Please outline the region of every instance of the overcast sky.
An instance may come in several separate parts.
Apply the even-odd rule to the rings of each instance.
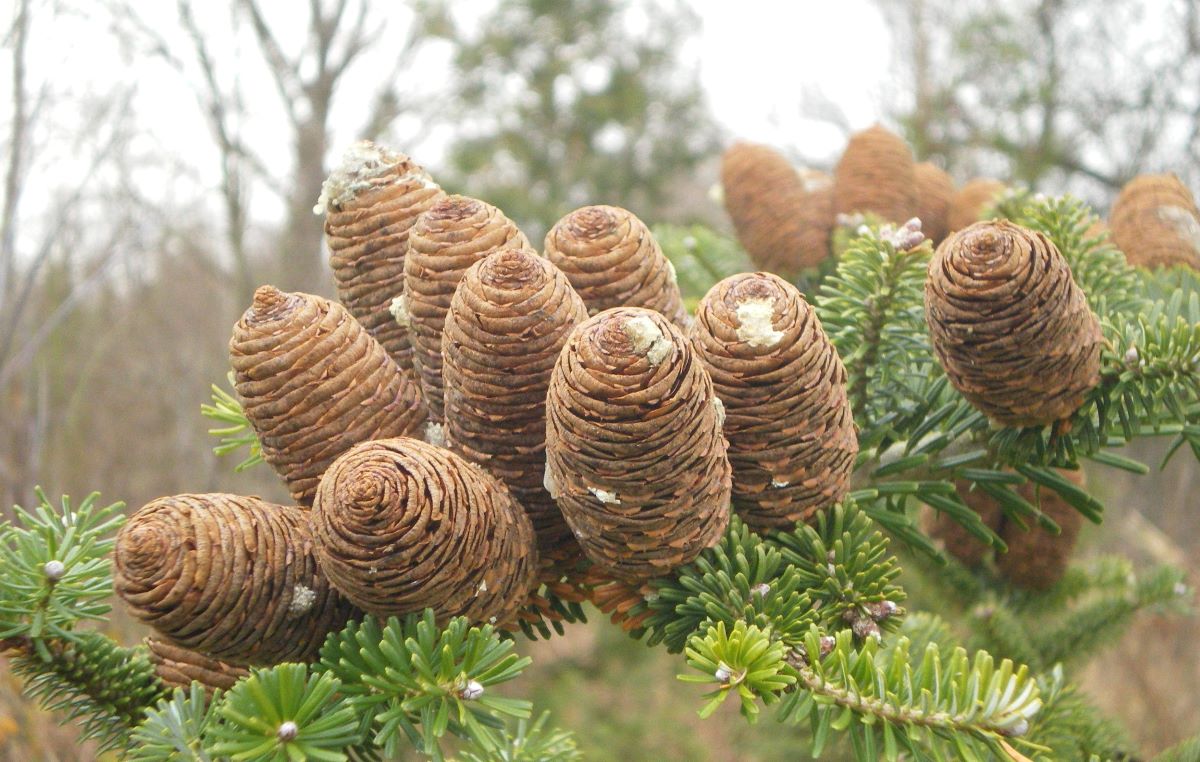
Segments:
[[[829,164],[844,146],[845,136],[830,125],[801,119],[799,105],[803,94],[819,92],[844,111],[854,129],[868,126],[877,119],[890,58],[889,35],[873,5],[865,0],[738,0],[689,0],[702,19],[701,33],[685,50],[685,58],[696,63],[714,118],[735,137],[764,142]],[[135,84],[136,152],[173,158],[183,170],[166,179],[152,171],[138,181],[187,198],[197,185],[214,188],[220,178],[216,150],[194,96],[170,67],[124,49],[102,24],[103,11],[82,2],[50,22],[35,14],[30,50],[29,88],[35,92],[48,82],[55,104],[46,122],[60,128],[37,136],[44,180],[59,172],[73,173],[77,148],[62,138],[88,131],[95,116],[78,105],[88,98],[103,99],[124,84]],[[267,162],[288,167],[289,145],[271,138],[284,115],[248,29],[233,37],[229,2],[196,2],[198,22],[206,32],[223,81],[238,80],[247,95],[246,133]],[[362,75],[348,83],[334,118],[334,162],[341,148],[359,137],[351,131],[362,123],[376,82]],[[188,58],[187,41],[180,34],[174,3],[145,0],[133,3],[147,25],[160,31],[179,57]],[[303,13],[289,13],[290,0],[264,0],[264,7],[284,47],[299,46],[307,22]],[[406,88],[437,90],[450,67],[446,51],[434,47],[425,52]],[[395,145],[435,167],[448,140],[448,127],[414,145]],[[404,3],[385,3],[387,34],[401,35],[408,22]],[[7,124],[11,78],[6,56],[0,68],[0,117]],[[282,209],[258,193],[254,215],[263,222],[277,217]],[[458,0],[455,13],[477,18],[492,0]],[[419,124],[399,122],[396,140],[404,144],[406,134],[417,135]],[[39,207],[35,179],[25,202]],[[385,45],[371,55],[389,56]]]

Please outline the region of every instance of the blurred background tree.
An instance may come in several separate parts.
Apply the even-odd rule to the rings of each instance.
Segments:
[[[1195,2],[1031,0],[1005,4],[943,0],[876,0],[893,31],[896,72],[888,109],[921,159],[933,159],[961,180],[976,175],[994,176],[1051,192],[1068,188],[1103,206],[1132,177],[1142,171],[1170,169],[1194,186],[1200,174],[1200,14]]]
[[[680,2],[629,3],[600,0],[562,3],[551,0],[504,0],[457,34],[454,57],[458,124],[446,168],[454,183],[500,206],[537,241],[559,217],[590,202],[626,205],[648,220],[662,220],[678,209],[680,191],[699,164],[717,151],[718,131],[703,97],[696,69],[683,58],[686,44],[699,31],[696,11]]]

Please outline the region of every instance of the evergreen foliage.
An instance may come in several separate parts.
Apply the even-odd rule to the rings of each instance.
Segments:
[[[1029,482],[1056,493],[1094,522],[1104,515],[1099,499],[1055,470],[1079,468],[1082,460],[1141,474],[1150,469],[1116,451],[1138,436],[1170,436],[1200,457],[1200,297],[1193,274],[1137,272],[1101,237],[1087,232],[1095,217],[1078,201],[1017,193],[1001,199],[996,212],[1047,235],[1064,254],[1102,324],[1106,340],[1100,383],[1066,423],[1017,429],[993,426],[952,388],[931,352],[924,322],[923,283],[933,247],[871,220],[839,237],[838,255],[817,289],[815,309],[846,366],[861,448],[852,493],[810,525],[758,535],[735,518],[720,542],[669,575],[635,586],[585,574],[574,582],[636,638],[679,654],[691,669],[682,679],[708,688],[699,712],[705,717],[734,695],[750,722],[771,706],[778,721],[807,728],[814,756],[841,736],[861,759],[1108,759],[1121,757],[1129,744],[1115,724],[1098,714],[1070,682],[1071,670],[1148,607],[1178,613],[1189,591],[1175,568],[1137,570],[1114,558],[1072,567],[1056,586],[1038,593],[1011,590],[988,569],[973,571],[946,557],[915,520],[922,504],[949,517],[1001,553],[1005,545],[958,496],[956,481],[988,493],[1016,520],[1056,526],[1014,488]],[[104,617],[112,580],[108,560],[121,506],[100,507],[92,495],[76,508],[66,498],[57,508],[39,490],[37,507],[0,526],[0,635],[33,694],[112,748],[129,747],[133,759],[366,759],[395,756],[410,748],[439,760],[572,760],[580,757],[571,736],[532,716],[530,703],[496,694],[528,666],[508,634],[458,618],[439,623],[430,611],[382,621],[369,616],[328,637],[317,664],[283,664],[255,671],[228,691],[207,697],[197,684],[167,696],[144,655],[75,624]],[[684,290],[693,296],[729,269],[744,267],[736,244],[701,228],[659,228]],[[546,637],[585,613],[557,581],[541,587],[542,601],[519,620],[527,635]],[[216,388],[204,414],[220,422],[221,453],[249,446],[254,461],[256,440],[234,397]],[[907,615],[898,551],[919,595],[935,595],[956,616]]]

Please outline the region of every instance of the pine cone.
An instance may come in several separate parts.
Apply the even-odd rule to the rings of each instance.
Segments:
[[[747,143],[736,143],[725,152],[722,158],[721,178],[725,207],[734,225],[738,238],[757,267],[791,276],[803,268],[817,265],[828,256],[828,238],[833,225],[832,190],[830,177],[814,172],[807,178],[801,177],[784,156],[769,147]]]
[[[659,313],[637,307],[607,310],[579,325],[572,333],[555,366],[547,398],[547,489],[554,496],[588,558],[619,579],[634,581],[659,576],[695,558],[702,549],[718,541],[728,523],[731,480],[718,407],[711,383],[682,332]]]
[[[923,162],[915,165],[915,174],[918,196],[917,217],[921,220],[924,233],[936,245],[948,234],[948,217],[950,202],[955,193],[955,188],[953,180],[948,173],[930,162]]]
[[[593,315],[607,309],[623,306],[639,307],[657,311],[681,327],[685,327],[689,319],[683,304],[673,267],[644,223],[627,210],[610,206],[589,206],[577,210],[560,219],[548,233],[545,240],[545,256],[564,272]]]
[[[445,449],[408,437],[363,443],[339,458],[322,478],[314,506],[313,525],[321,566],[334,585],[361,609],[380,616],[400,615],[432,607],[441,622],[461,614],[475,621],[508,622],[530,594],[537,568],[536,542],[528,519],[504,486],[476,465]]]
[[[409,249],[405,264],[404,295],[403,305],[396,313],[397,322],[408,323],[414,350],[414,364],[419,372],[421,387],[429,412],[431,441],[438,442],[441,438],[436,427],[443,423],[444,411],[441,344],[444,322],[457,285],[469,267],[493,252],[503,249],[531,249],[527,238],[499,209],[479,200],[456,195],[444,198],[419,217],[410,234]]]
[[[481,466],[505,483],[530,516],[542,556],[578,557],[579,550],[556,504],[544,488],[545,454],[545,397],[554,364],[572,328],[587,318],[586,306],[557,267],[529,251],[509,250],[493,254],[468,269],[453,298],[443,333],[443,351],[447,441],[453,450]]]
[[[970,490],[971,482],[960,480],[955,483],[958,495],[1008,546],[1007,552],[995,554],[995,565],[999,574],[1015,586],[1027,589],[1046,589],[1061,579],[1067,568],[1083,522],[1083,516],[1052,490],[1038,489],[1028,482],[1017,487],[1018,495],[1036,505],[1062,529],[1056,536],[1026,518],[1027,528],[1005,515],[999,503],[987,493],[980,489]],[[957,522],[940,513],[930,512],[926,524],[926,531],[933,537],[941,540],[946,551],[968,566],[979,566],[991,553],[991,548],[969,533]],[[1084,484],[1083,472],[1059,470],[1059,474],[1080,486]]]
[[[1124,251],[1130,263],[1145,267],[1159,267],[1183,264],[1200,270],[1200,212],[1191,193],[1174,174],[1161,175],[1142,175],[1133,179],[1121,191],[1111,211],[1110,222],[1116,246]]]
[[[1098,383],[1102,338],[1098,320],[1089,308],[1084,294],[1073,281],[1069,266],[1052,242],[1043,235],[1002,220],[977,223],[948,237],[938,248],[930,263],[925,288],[926,317],[935,353],[956,390],[994,421],[1009,426],[1041,425],[1067,418],[1081,405],[1089,390]]]
[[[411,348],[406,329],[396,322],[389,309],[393,299],[403,293],[405,256],[410,229],[419,215],[446,195],[424,170],[407,156],[376,145],[369,141],[360,141],[347,151],[340,166],[326,179],[315,211],[326,215],[324,229],[340,300],[403,369],[412,368]]]
[[[268,285],[257,289],[253,303],[234,328],[229,352],[235,375],[235,387],[246,414],[258,434],[264,459],[284,478],[294,499],[304,505],[310,504],[320,476],[338,455],[360,441],[408,434],[419,430],[426,414],[415,379],[396,365],[385,351],[341,305],[318,296],[299,293],[283,293]]]
[[[229,663],[270,665],[283,661],[305,661],[315,657],[327,634],[342,627],[354,611],[347,601],[335,591],[318,568],[306,512],[298,508],[274,505],[256,498],[222,494],[200,494],[158,498],[135,513],[119,532],[114,557],[114,589],[132,614],[174,644]]]
[[[700,303],[690,337],[725,409],[724,433],[729,443],[729,457],[733,471],[733,505],[739,516],[754,529],[791,526],[844,497],[859,446],[846,390],[846,374],[838,354],[825,335],[815,313],[794,286],[767,272],[731,276],[716,284]]]
[[[170,688],[188,688],[194,680],[200,682],[210,696],[215,689],[228,690],[241,678],[249,675],[249,669],[234,665],[176,646],[158,638],[150,637],[145,642],[149,652],[149,657],[160,680]]]
[[[1038,506],[1040,510],[1059,525],[1062,533],[1055,535],[1033,522],[1029,522],[1029,528],[1024,528],[1011,519],[1006,519],[1001,535],[1008,546],[1007,552],[996,555],[996,564],[998,572],[1015,586],[1027,589],[1043,590],[1052,586],[1062,578],[1068,566],[1083,523],[1083,516],[1056,492],[1046,489],[1035,490],[1034,485],[1026,483],[1017,490],[1026,500]],[[1082,472],[1059,470],[1060,474],[1081,487],[1084,482]]]
[[[949,233],[957,232],[980,220],[986,209],[991,206],[1006,189],[1005,185],[997,180],[985,178],[976,178],[966,183],[955,192],[951,198],[946,218]]]
[[[898,225],[915,215],[918,205],[915,165],[911,150],[902,138],[877,125],[852,136],[834,172],[834,205],[836,214],[872,213]]]
[[[958,522],[939,511],[929,509],[923,516],[923,528],[931,537],[941,540],[946,552],[968,567],[979,567],[991,553],[992,548],[970,533]],[[955,488],[962,501],[977,514],[986,526],[999,535],[1006,519],[1003,509],[997,501],[982,489],[971,489],[972,483],[965,480],[955,480]]]

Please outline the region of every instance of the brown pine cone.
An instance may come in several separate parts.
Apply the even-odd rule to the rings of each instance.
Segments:
[[[913,217],[918,207],[918,195],[913,155],[908,145],[902,138],[879,125],[852,136],[834,171],[834,205],[836,214],[872,213],[888,221],[899,224]]]
[[[149,659],[154,665],[156,674],[162,682],[170,688],[188,688],[194,680],[200,682],[210,696],[215,689],[228,690],[240,679],[249,675],[248,669],[215,659],[193,651],[176,646],[159,638],[151,637],[145,640],[149,653]]]
[[[827,175],[812,173],[806,178],[800,176],[784,156],[767,146],[748,143],[735,143],[722,156],[721,178],[725,208],[733,223],[739,240],[758,268],[791,276],[803,268],[817,265],[828,256],[828,238],[833,225],[832,184]]]
[[[922,517],[924,530],[932,537],[941,541],[946,552],[968,567],[978,567],[991,555],[991,547],[966,530],[960,523],[940,512],[929,509]],[[981,489],[971,489],[972,483],[965,480],[955,480],[955,487],[959,497],[971,509],[978,514],[985,525],[999,535],[1006,520],[1002,507],[994,498]]]
[[[578,557],[580,552],[559,509],[542,484],[545,468],[545,398],[554,364],[572,328],[587,318],[587,309],[566,278],[553,264],[529,251],[509,250],[495,253],[468,269],[454,296],[443,332],[443,351],[447,442],[451,449],[483,467],[506,484],[531,519],[542,556]]]
[[[538,559],[531,523],[505,487],[482,469],[447,450],[409,437],[362,443],[338,459],[322,478],[313,509],[313,527],[322,568],[339,591],[365,611],[381,616],[400,615],[432,607],[440,622],[461,614],[474,621],[508,623],[527,598],[535,581]]]
[[[282,661],[306,661],[315,657],[328,633],[340,629],[354,612],[348,601],[336,592],[318,567],[307,514],[303,509],[271,504],[257,498],[223,494],[201,494],[164,497],[151,502],[130,517],[118,534],[114,558],[114,589],[132,614],[171,643],[232,664],[272,665]]]
[[[1183,264],[1200,270],[1200,212],[1191,193],[1174,174],[1160,175],[1140,175],[1125,185],[1112,208],[1110,222],[1115,243],[1126,255],[1129,263],[1145,267],[1159,267]]]
[[[1006,519],[1001,534],[1008,547],[1007,552],[996,555],[996,566],[1000,574],[1012,584],[1025,589],[1042,590],[1050,587],[1061,579],[1067,568],[1083,524],[1083,516],[1056,492],[1027,483],[1018,490],[1022,497],[1039,507],[1041,511],[1059,525],[1062,533],[1055,535],[1033,522],[1026,520],[1030,527],[1024,528],[1012,519]],[[1060,474],[1081,487],[1084,482],[1082,472],[1059,470]]]
[[[845,495],[859,446],[846,390],[846,373],[835,348],[829,342],[815,313],[794,286],[769,273],[747,273],[730,277],[717,283],[701,301],[689,336],[725,408],[724,432],[729,444],[728,456],[733,468],[733,506],[741,518],[754,529],[785,527],[807,520]]]
[[[1067,568],[1083,522],[1083,516],[1052,490],[1038,489],[1028,482],[1017,487],[1018,495],[1036,506],[1062,528],[1059,535],[1052,534],[1029,519],[1025,520],[1028,528],[1008,517],[995,499],[981,489],[970,490],[971,483],[961,480],[956,482],[957,495],[1009,546],[1007,552],[995,554],[995,566],[1001,576],[1017,587],[1039,590],[1048,588],[1061,579]],[[938,512],[927,513],[926,530],[931,536],[942,541],[946,551],[968,566],[979,566],[991,553],[991,548],[969,533],[957,522]],[[1080,486],[1084,484],[1083,472],[1059,470],[1059,474]]]
[[[933,348],[954,387],[992,420],[1007,426],[1043,425],[1071,416],[1098,382],[1102,339],[1098,318],[1089,309],[1085,295],[1074,282],[1068,264],[1051,241],[1043,235],[1003,220],[977,223],[948,237],[937,249],[929,265],[925,289],[926,316]]]
[[[417,385],[410,372],[402,370],[342,305],[314,295],[281,292],[270,285],[258,288],[253,303],[234,328],[229,351],[235,375],[235,389],[261,443],[263,457],[284,478],[294,499],[304,505],[310,504],[320,476],[338,455],[361,441],[409,434],[420,430],[426,416]]]
[[[396,363],[406,369],[412,367],[410,342],[405,328],[397,323],[389,310],[393,299],[403,293],[405,256],[410,229],[419,215],[446,196],[426,171],[407,156],[361,140],[347,151],[340,166],[325,181],[315,212],[326,216],[324,229],[340,300],[386,350]]]
[[[948,234],[948,217],[950,202],[955,193],[955,188],[953,180],[948,173],[930,162],[922,162],[915,165],[915,175],[918,194],[917,216],[922,222],[923,233],[936,244]]]
[[[980,220],[986,209],[990,207],[1006,189],[1005,185],[997,180],[985,178],[977,178],[967,182],[952,195],[946,215],[948,229],[947,233],[957,232]]]
[[[577,210],[560,219],[548,233],[545,240],[545,256],[564,272],[593,315],[607,309],[623,306],[647,308],[659,312],[680,327],[685,327],[689,319],[683,304],[674,269],[645,224],[628,210],[610,206],[589,206]]]
[[[414,364],[419,373],[421,389],[429,411],[430,441],[440,443],[444,411],[441,344],[444,322],[457,286],[467,269],[491,253],[504,249],[531,249],[527,238],[500,210],[484,202],[468,197],[454,195],[444,198],[419,217],[410,233],[408,254],[405,263],[404,295],[395,312],[396,321],[408,325],[414,350]]]
[[[659,576],[695,558],[702,549],[717,542],[728,524],[731,481],[718,404],[711,383],[682,332],[659,313],[640,308],[609,309],[579,325],[572,333],[555,366],[547,398],[546,488],[554,496],[588,558],[619,579],[633,581]]]

